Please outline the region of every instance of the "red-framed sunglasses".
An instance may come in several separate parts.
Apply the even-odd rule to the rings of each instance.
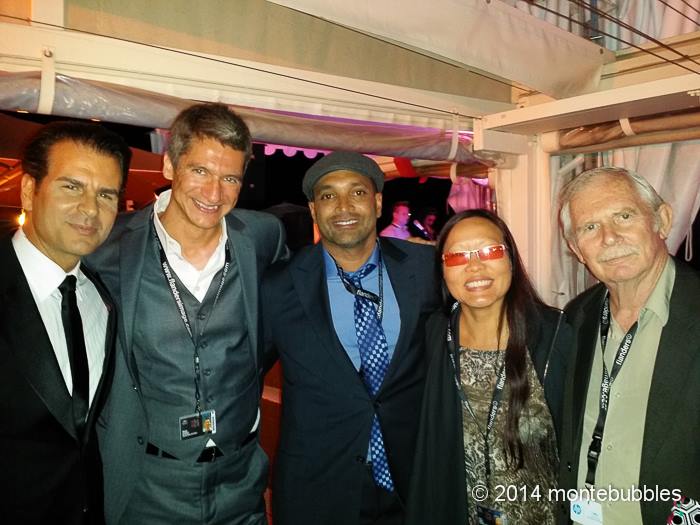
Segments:
[[[446,253],[442,254],[442,258],[444,265],[450,267],[468,264],[473,256],[475,256],[481,261],[495,260],[503,258],[507,250],[506,245],[501,244],[487,246],[479,249],[458,252]]]

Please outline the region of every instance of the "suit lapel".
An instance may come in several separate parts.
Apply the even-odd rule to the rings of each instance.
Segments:
[[[321,340],[323,348],[328,350],[332,358],[342,370],[352,374],[361,383],[359,376],[335,332],[331,312],[325,276],[326,272],[321,244],[317,245],[298,257],[290,264],[289,269],[295,290],[310,324]]]
[[[645,471],[654,470],[651,466],[660,449],[659,444],[666,441],[669,429],[674,427],[683,416],[677,413],[677,399],[682,391],[682,385],[694,382],[688,376],[693,367],[693,362],[700,357],[694,350],[700,337],[700,319],[698,315],[700,308],[700,286],[692,270],[676,260],[676,277],[670,301],[670,315],[667,325],[663,328],[653,372],[646,415],[641,466]],[[641,472],[642,480],[645,473]]]
[[[256,368],[260,366],[258,352],[258,306],[259,281],[255,247],[252,240],[242,232],[246,225],[230,214],[226,221],[229,247],[239,271],[239,280],[242,290],[244,307],[247,323],[251,328],[248,332],[250,343],[251,354],[256,364]]]
[[[134,215],[128,226],[129,230],[122,236],[119,246],[120,297],[121,311],[124,318],[122,339],[125,343],[124,350],[131,355],[136,307],[144,263],[148,253],[148,240],[150,236],[150,228],[153,206],[149,207]],[[131,359],[127,359],[127,363],[131,363]]]
[[[419,316],[420,302],[418,298],[415,283],[417,279],[428,278],[432,276],[417,275],[416,268],[406,253],[401,250],[389,241],[380,238],[382,254],[396,299],[399,306],[400,316],[400,332],[391,362],[387,371],[386,378],[391,378],[396,372],[398,367],[404,362],[403,356],[409,349]],[[391,381],[385,379],[382,389]]]
[[[584,307],[581,314],[583,321],[580,326],[576,327],[578,334],[578,347],[575,367],[572,369],[576,371],[573,380],[573,425],[574,451],[578,451],[581,445],[584,415],[590,377],[599,331],[600,314],[605,293],[605,288],[601,286],[599,293],[596,293]],[[578,458],[574,458],[575,463],[578,464]]]
[[[43,322],[10,241],[6,238],[0,247],[0,266],[3,270],[0,280],[0,314],[7,326],[13,327],[0,335],[6,340],[9,351],[13,353],[20,369],[38,396],[53,416],[73,438],[77,439],[73,421],[71,399]]]
[[[108,314],[105,338],[104,358],[103,362],[102,371],[98,385],[90,407],[86,428],[86,437],[90,436],[89,429],[93,428],[95,419],[99,414],[104,403],[105,398],[111,384],[113,360],[112,355],[114,351],[116,321],[115,306],[103,284],[82,264],[81,269],[86,276],[94,285],[107,309]]]

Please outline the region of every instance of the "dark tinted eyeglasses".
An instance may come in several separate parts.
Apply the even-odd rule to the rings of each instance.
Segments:
[[[472,256],[476,256],[481,261],[495,260],[503,258],[508,248],[503,244],[487,246],[479,249],[458,252],[446,253],[442,254],[442,258],[444,265],[450,267],[468,264],[471,260]]]

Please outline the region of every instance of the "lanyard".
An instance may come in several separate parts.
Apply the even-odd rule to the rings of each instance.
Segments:
[[[377,272],[378,270],[378,287],[379,295],[359,287],[354,284],[343,269],[338,264],[332,256],[331,257],[335,263],[338,274],[344,286],[349,293],[361,297],[370,301],[377,305],[377,316],[380,323],[381,323],[383,315],[383,266],[381,252],[379,252],[378,257]]]
[[[459,351],[456,340],[458,340],[459,318],[460,312],[459,303],[456,301],[452,308],[446,336],[449,356],[453,367],[455,384],[461,401],[477,425],[484,441],[484,458],[487,486],[491,475],[489,436],[494,425],[500,403],[502,399],[506,376],[505,363],[501,365],[497,374],[497,378],[493,393],[488,415],[485,432],[481,432],[478,421],[460,381]]]
[[[194,337],[188,315],[175,279],[169,264],[164,250],[155,228],[155,223],[153,223],[153,231],[159,252],[161,268],[179,312],[180,316],[193,344],[194,349],[193,356],[194,372],[195,394],[195,412],[201,413],[200,393],[199,384],[201,379],[200,370],[200,362],[199,349]],[[224,284],[231,262],[231,256],[227,242],[225,249],[225,263],[222,272],[220,281],[209,317],[210,320],[222,291]],[[206,323],[201,326],[198,336],[202,335],[206,327]]]
[[[594,486],[597,466],[602,447],[602,439],[607,416],[611,388],[627,357],[638,327],[638,322],[634,322],[621,341],[616,354],[610,374],[603,358],[603,371],[600,390],[600,398],[599,413],[587,454],[588,469],[586,477],[586,485]],[[601,313],[600,330],[601,347],[603,356],[606,348],[610,326],[610,296],[606,294]]]

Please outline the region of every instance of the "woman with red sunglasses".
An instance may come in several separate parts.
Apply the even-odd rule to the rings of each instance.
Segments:
[[[558,468],[557,437],[560,424],[566,362],[573,340],[571,330],[560,311],[549,307],[539,298],[528,277],[509,229],[499,217],[485,210],[469,210],[453,216],[443,228],[437,243],[438,266],[441,270],[444,308],[432,316],[427,324],[428,371],[417,444],[411,495],[408,504],[408,524],[553,524],[558,511],[556,473]]]

